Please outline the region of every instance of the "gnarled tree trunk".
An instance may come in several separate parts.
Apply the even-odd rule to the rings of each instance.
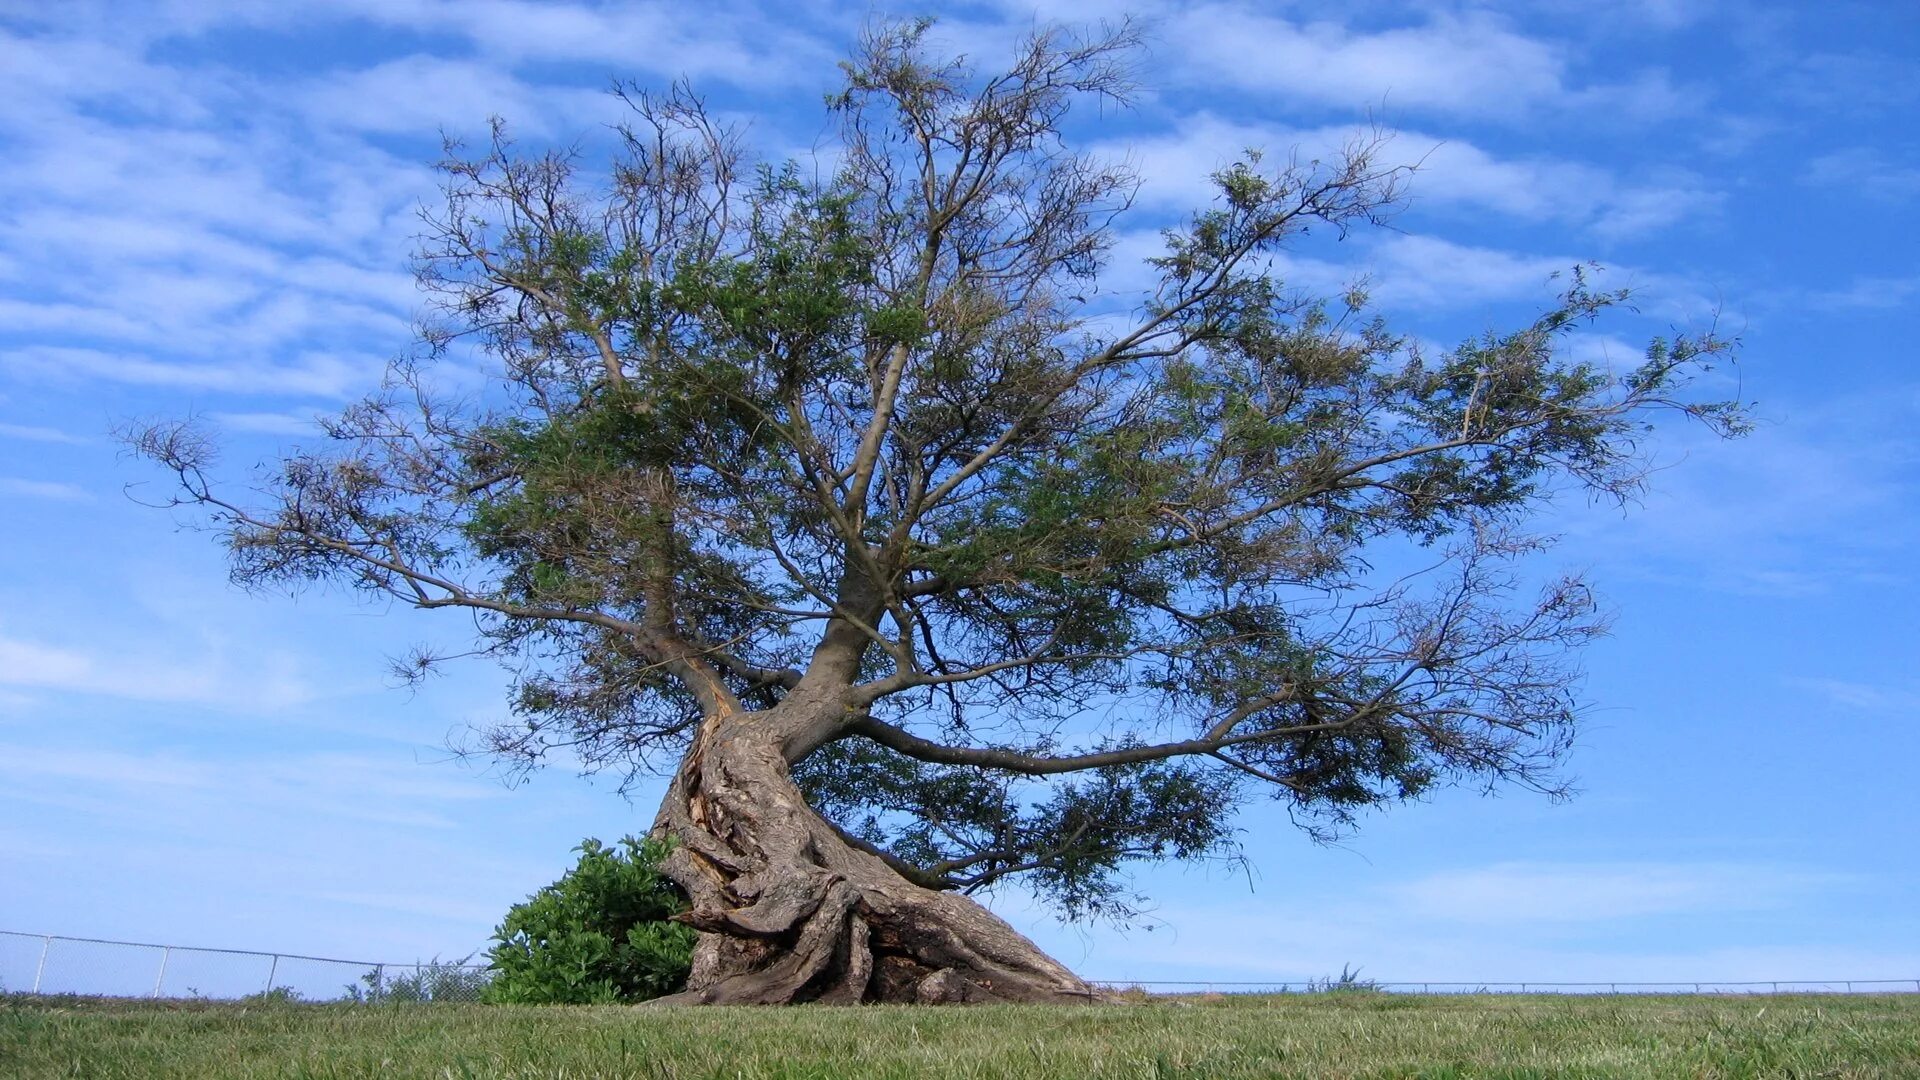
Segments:
[[[684,919],[700,931],[687,991],[661,1001],[700,1004],[1052,1002],[1091,1002],[1104,996],[985,908],[958,894],[930,890],[911,883],[875,855],[854,847],[807,805],[789,773],[789,750],[819,728],[826,702],[808,703],[802,695],[769,711],[710,718],[669,788],[654,833],[676,842],[665,869],[692,899]]]

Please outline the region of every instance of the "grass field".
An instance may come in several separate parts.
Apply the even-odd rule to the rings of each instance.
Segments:
[[[1715,997],[1433,996],[1335,993],[1203,999],[1092,1007],[657,1009],[618,1007],[358,1006],[116,1001],[13,997],[0,1000],[0,1077],[222,1077],[787,1078],[1526,1077],[1920,1077],[1920,995]]]

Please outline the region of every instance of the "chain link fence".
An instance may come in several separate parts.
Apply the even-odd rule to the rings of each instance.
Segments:
[[[478,1001],[492,974],[487,966],[461,962],[386,963],[240,950],[172,946],[0,931],[0,993],[225,1000],[272,999],[399,1004]],[[1102,979],[1089,980],[1113,992],[1158,996],[1247,995],[1371,991],[1404,993],[1733,994],[1812,993],[1920,993],[1920,979],[1560,982],[1380,981],[1344,976],[1300,981],[1185,981]]]
[[[294,1000],[423,1003],[439,1001],[478,1001],[492,973],[485,965],[435,961],[408,963],[345,960],[292,954],[160,945],[0,931],[0,991],[31,994],[231,1000],[259,997]]]

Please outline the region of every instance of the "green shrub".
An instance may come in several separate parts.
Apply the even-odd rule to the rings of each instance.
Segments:
[[[593,838],[581,842],[579,863],[558,880],[512,908],[495,932],[489,958],[494,974],[483,995],[486,1001],[500,1003],[599,1003],[643,1000],[679,991],[685,985],[696,935],[690,927],[666,920],[686,907],[685,897],[658,869],[669,848],[656,840],[626,837],[618,847],[608,848]]]

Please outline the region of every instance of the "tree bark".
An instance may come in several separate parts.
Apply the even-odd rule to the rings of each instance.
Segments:
[[[789,700],[772,711],[709,718],[667,792],[653,832],[675,843],[664,869],[688,893],[692,909],[680,918],[700,931],[687,990],[661,1003],[700,1004],[1063,1002],[1097,1002],[1105,997],[985,908],[960,895],[926,889],[908,881],[874,854],[852,847],[806,803],[789,774],[788,747],[819,725],[804,700]]]

